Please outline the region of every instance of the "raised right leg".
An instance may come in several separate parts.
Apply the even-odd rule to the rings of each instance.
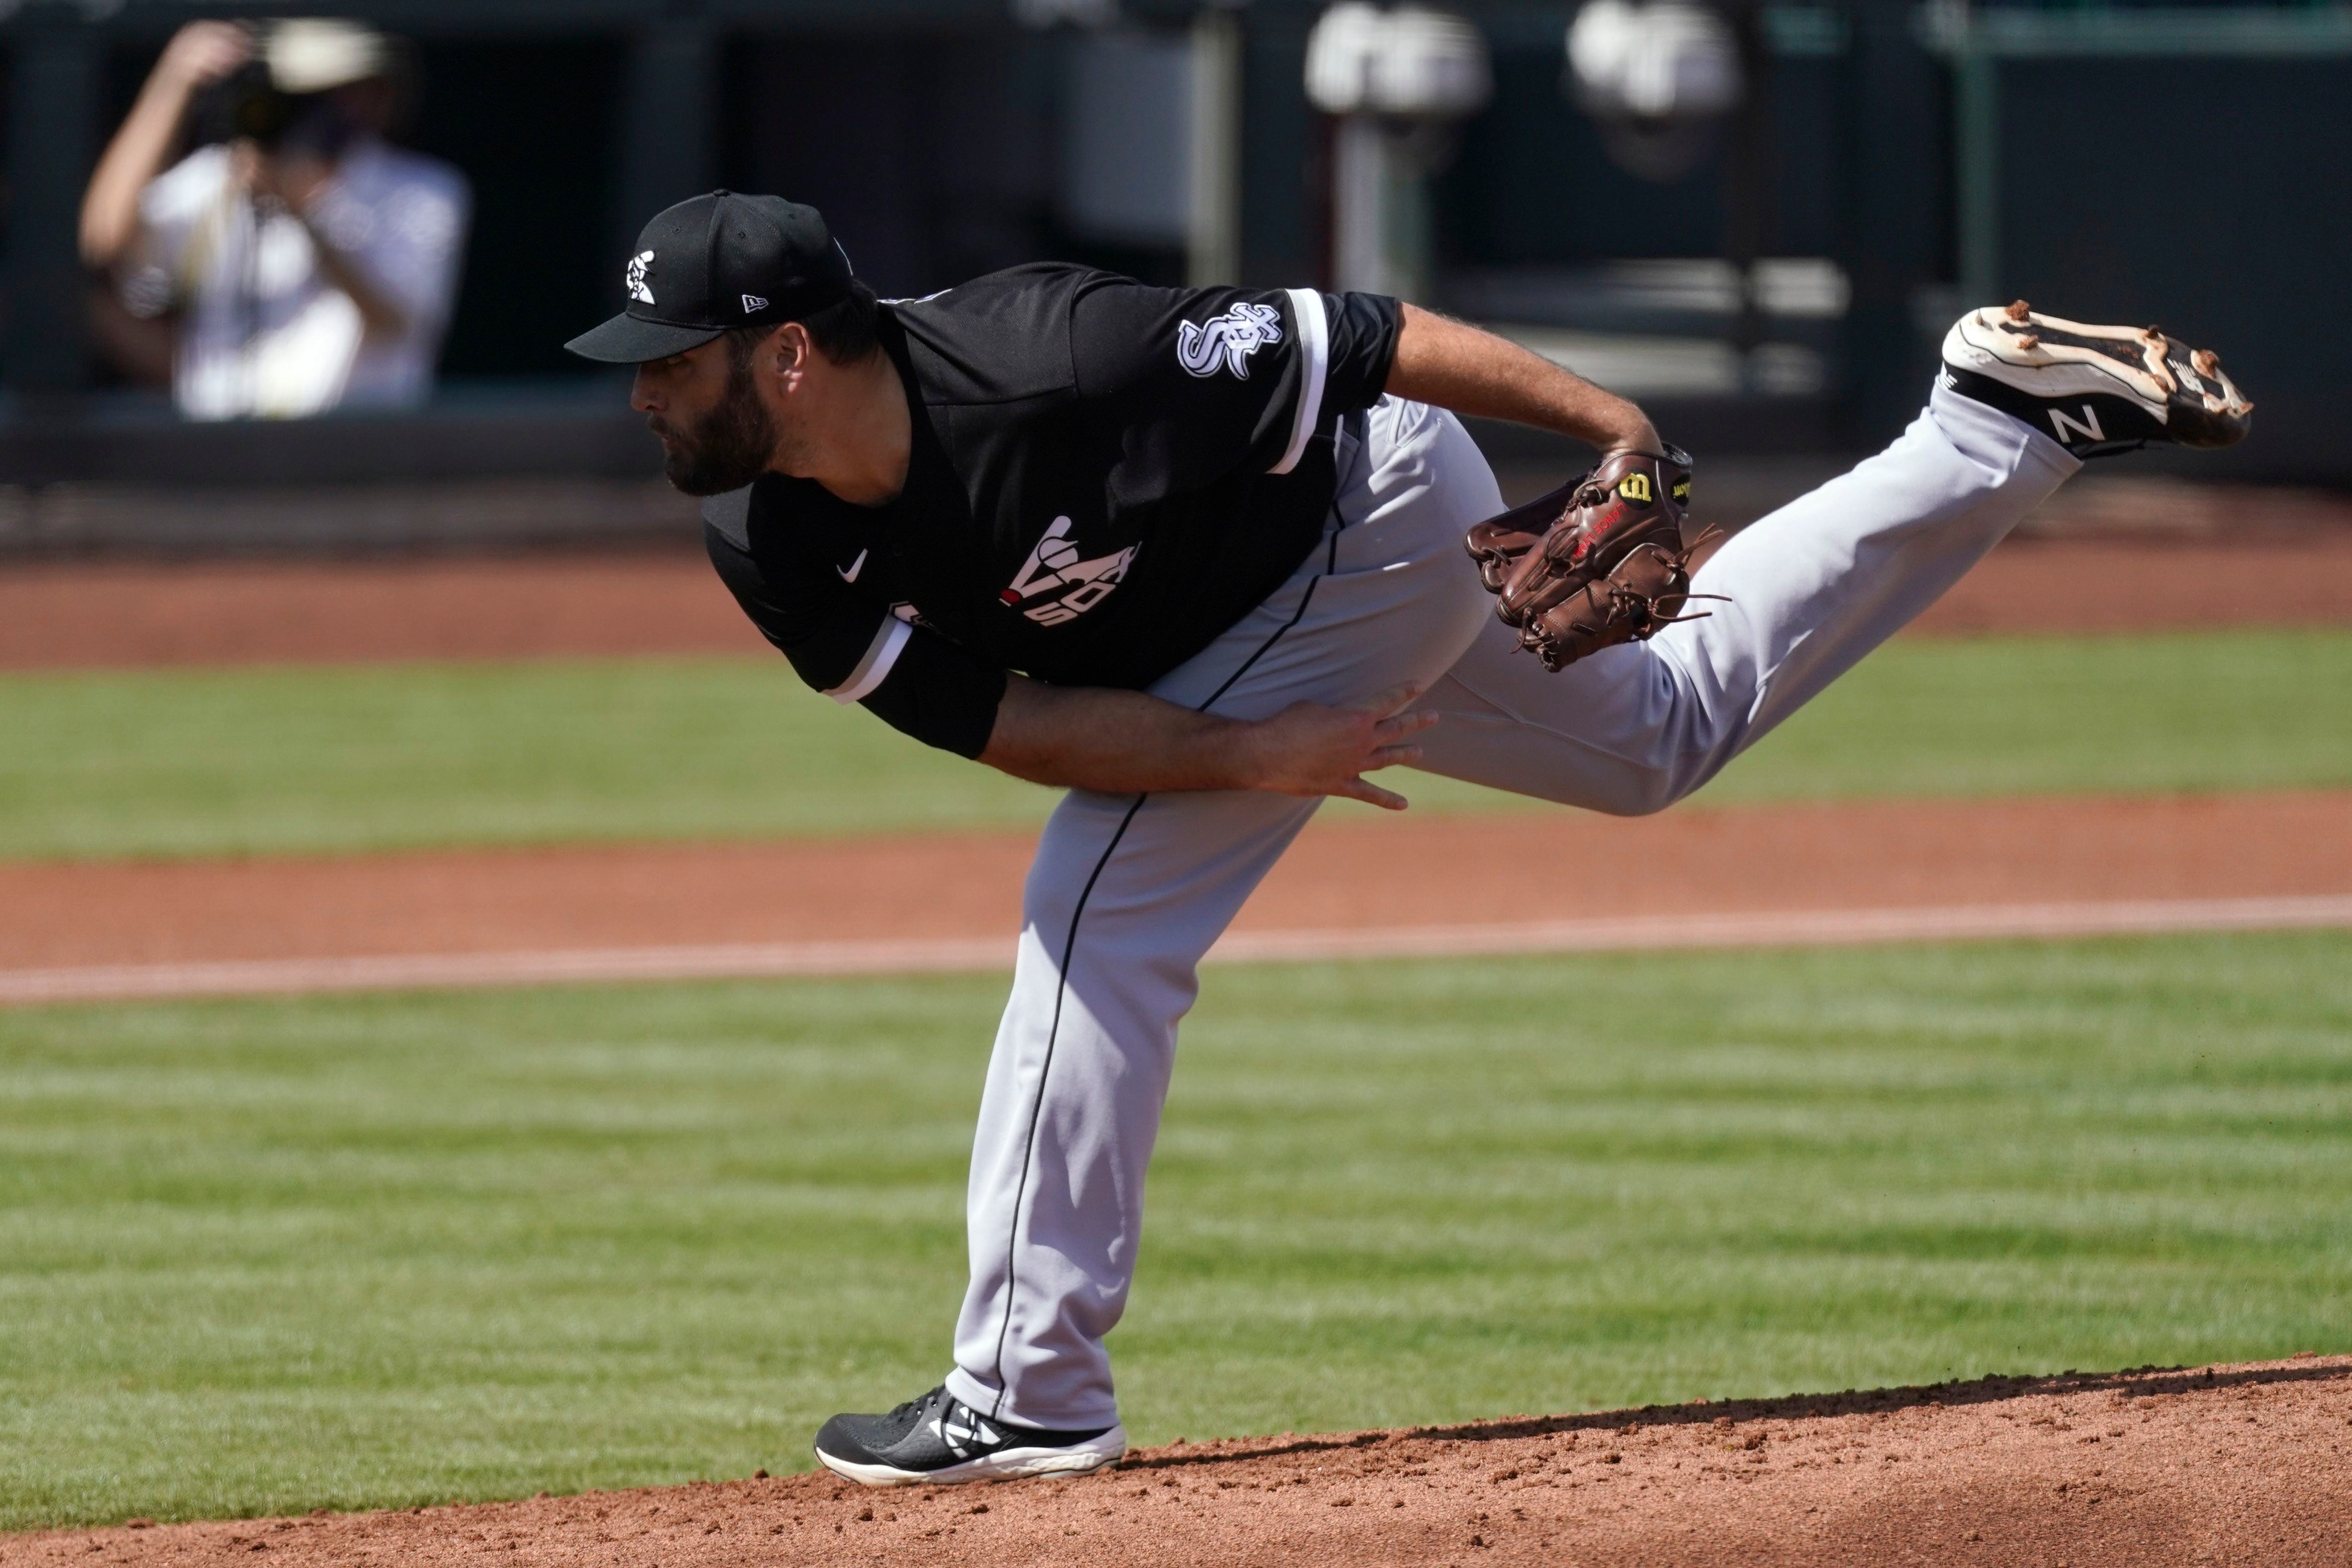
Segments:
[[[1686,795],[1940,596],[2081,464],[2053,441],[2010,415],[1937,384],[1927,410],[1890,448],[1743,531],[1703,567],[1692,586],[1730,601],[1693,605],[1713,614],[1667,627],[1652,639],[1605,649],[1554,674],[1517,649],[1516,635],[1495,620],[1422,703],[1443,719],[1422,737],[1425,770],[1617,816],[1654,812]]]

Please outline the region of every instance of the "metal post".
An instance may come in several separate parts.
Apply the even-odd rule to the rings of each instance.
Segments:
[[[616,257],[654,214],[677,202],[709,190],[717,182],[717,121],[719,89],[719,34],[708,17],[672,16],[632,37],[625,78],[615,198]]]
[[[1391,265],[1391,202],[1393,191],[1390,139],[1378,121],[1369,114],[1350,114],[1339,118],[1335,140],[1333,179],[1333,286],[1341,290],[1389,293],[1395,289]]]
[[[1213,5],[1198,15],[1191,33],[1192,88],[1189,161],[1188,280],[1195,288],[1232,285],[1240,281],[1240,256],[1244,38],[1239,16],[1226,5]]]
[[[1852,285],[1844,342],[1844,379],[1851,439],[1872,446],[1894,437],[1916,412],[1934,364],[1934,342],[1923,335],[1914,317],[1919,293],[1938,270],[1934,240],[1940,227],[1934,182],[1926,174],[1938,163],[1936,68],[1916,34],[1909,0],[1856,0],[1847,75],[1846,143],[1849,187],[1841,249]]]
[[[55,3],[26,11],[15,31],[7,123],[7,176],[10,191],[6,378],[12,391],[34,397],[70,394],[88,384],[85,281],[77,247],[79,205],[95,160],[97,104],[101,52],[98,36],[77,9]]]
[[[1772,59],[1761,4],[1741,3],[1726,7],[1734,33],[1741,71],[1742,98],[1730,121],[1723,164],[1724,253],[1733,270],[1736,299],[1728,336],[1745,390],[1758,391],[1756,353],[1765,336],[1758,267],[1767,247],[1772,204]]]
[[[1958,41],[1956,84],[1958,273],[1967,308],[1993,304],[2000,300],[2000,60],[1979,27],[1963,23]]]
[[[1242,119],[1248,134],[1247,154],[1239,166],[1241,279],[1253,286],[1329,283],[1331,233],[1328,207],[1329,190],[1326,126],[1300,89],[1309,14],[1304,7],[1253,5],[1244,29],[1241,75]]]
[[[1417,145],[1443,133],[1437,127],[1385,128],[1386,177],[1383,216],[1387,292],[1401,300],[1425,303],[1431,299],[1433,270],[1433,221],[1425,145]]]

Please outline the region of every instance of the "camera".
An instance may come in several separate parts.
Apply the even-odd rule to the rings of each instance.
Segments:
[[[358,129],[335,102],[331,92],[289,94],[276,85],[268,65],[257,59],[228,76],[213,91],[213,100],[200,117],[208,141],[245,140],[271,153],[307,154],[332,162],[345,149]]]

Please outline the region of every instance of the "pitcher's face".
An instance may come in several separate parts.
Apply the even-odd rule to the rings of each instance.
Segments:
[[[755,384],[751,357],[722,337],[679,354],[638,365],[631,403],[663,445],[666,478],[681,492],[693,496],[714,495],[747,486],[770,467],[777,449],[777,427]]]

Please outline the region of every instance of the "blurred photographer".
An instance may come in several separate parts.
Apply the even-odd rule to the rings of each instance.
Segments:
[[[265,25],[194,21],[174,35],[96,169],[80,214],[83,260],[110,278],[121,307],[134,321],[171,322],[170,374],[177,405],[190,418],[299,417],[337,408],[411,406],[425,399],[454,300],[470,202],[465,179],[455,168],[383,141],[401,100],[405,53],[395,41],[355,22],[299,19]],[[185,133],[203,144],[167,170],[163,167]]]

